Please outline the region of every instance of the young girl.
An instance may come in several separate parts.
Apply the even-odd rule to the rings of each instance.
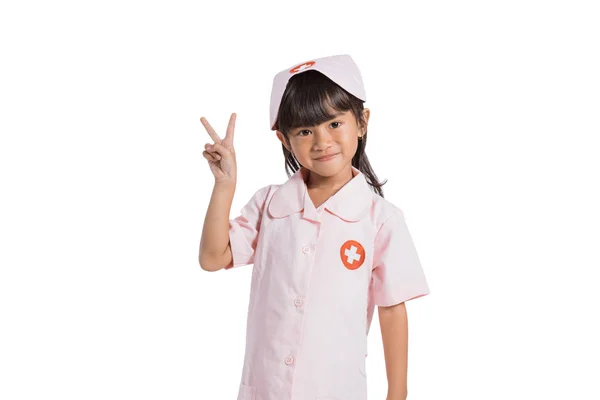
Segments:
[[[232,114],[225,137],[221,139],[205,119],[200,120],[215,143],[206,145],[203,153],[216,180],[203,227],[199,261],[204,270],[213,271],[254,264],[248,313],[245,358],[237,400],[367,400],[366,370],[367,338],[375,306],[378,306],[388,383],[388,400],[404,400],[407,395],[407,318],[404,302],[430,293],[428,285],[401,210],[383,198],[382,189],[365,153],[369,110],[363,107],[366,97],[359,69],[348,54],[310,60],[280,72],[275,76],[272,89],[270,126],[282,143],[288,181],[259,188],[236,219],[228,220],[236,183],[236,163],[233,142],[236,113]]]

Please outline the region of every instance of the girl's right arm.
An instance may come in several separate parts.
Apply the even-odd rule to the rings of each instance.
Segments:
[[[232,254],[229,239],[229,218],[231,206],[235,190],[235,186],[223,184],[215,184],[204,222],[200,248],[199,261],[201,268],[207,271],[217,271],[229,265],[232,261]]]
[[[221,140],[205,118],[200,119],[214,142],[214,145],[206,144],[202,155],[207,159],[215,180],[212,194],[205,218],[200,245],[199,260],[201,268],[207,271],[217,271],[232,263],[232,254],[229,242],[229,216],[236,185],[236,178],[237,172],[233,140],[236,114],[232,113],[225,138]]]

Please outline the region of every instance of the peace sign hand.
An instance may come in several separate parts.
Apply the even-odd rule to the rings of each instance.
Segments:
[[[214,144],[207,143],[202,154],[208,161],[211,170],[215,178],[215,184],[236,184],[237,172],[235,153],[233,143],[236,114],[232,112],[227,129],[225,138],[221,139],[217,134],[212,127],[204,117],[199,118],[201,122],[214,142]]]

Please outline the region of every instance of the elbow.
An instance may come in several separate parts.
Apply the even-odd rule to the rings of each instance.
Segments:
[[[202,270],[210,272],[213,272],[217,270],[214,266],[215,266],[215,263],[206,257],[203,257],[200,253],[198,260],[200,266]]]
[[[200,251],[199,258],[198,260],[201,268],[206,271],[213,272],[223,269],[226,269],[233,266],[233,258],[230,247],[229,243],[225,252],[216,254],[211,252],[204,252]]]
[[[205,255],[200,254],[198,259],[201,269],[205,271],[211,272],[215,272],[220,270],[227,266],[225,262],[217,257]]]
[[[220,268],[216,268],[211,265],[213,264],[208,264],[200,263],[200,266],[202,270],[210,272],[214,272],[218,270]]]

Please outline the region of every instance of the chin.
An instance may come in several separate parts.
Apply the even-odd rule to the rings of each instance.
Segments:
[[[342,162],[339,160],[332,160],[327,162],[316,162],[312,161],[308,169],[324,177],[333,176],[337,174],[346,167],[346,163]]]

